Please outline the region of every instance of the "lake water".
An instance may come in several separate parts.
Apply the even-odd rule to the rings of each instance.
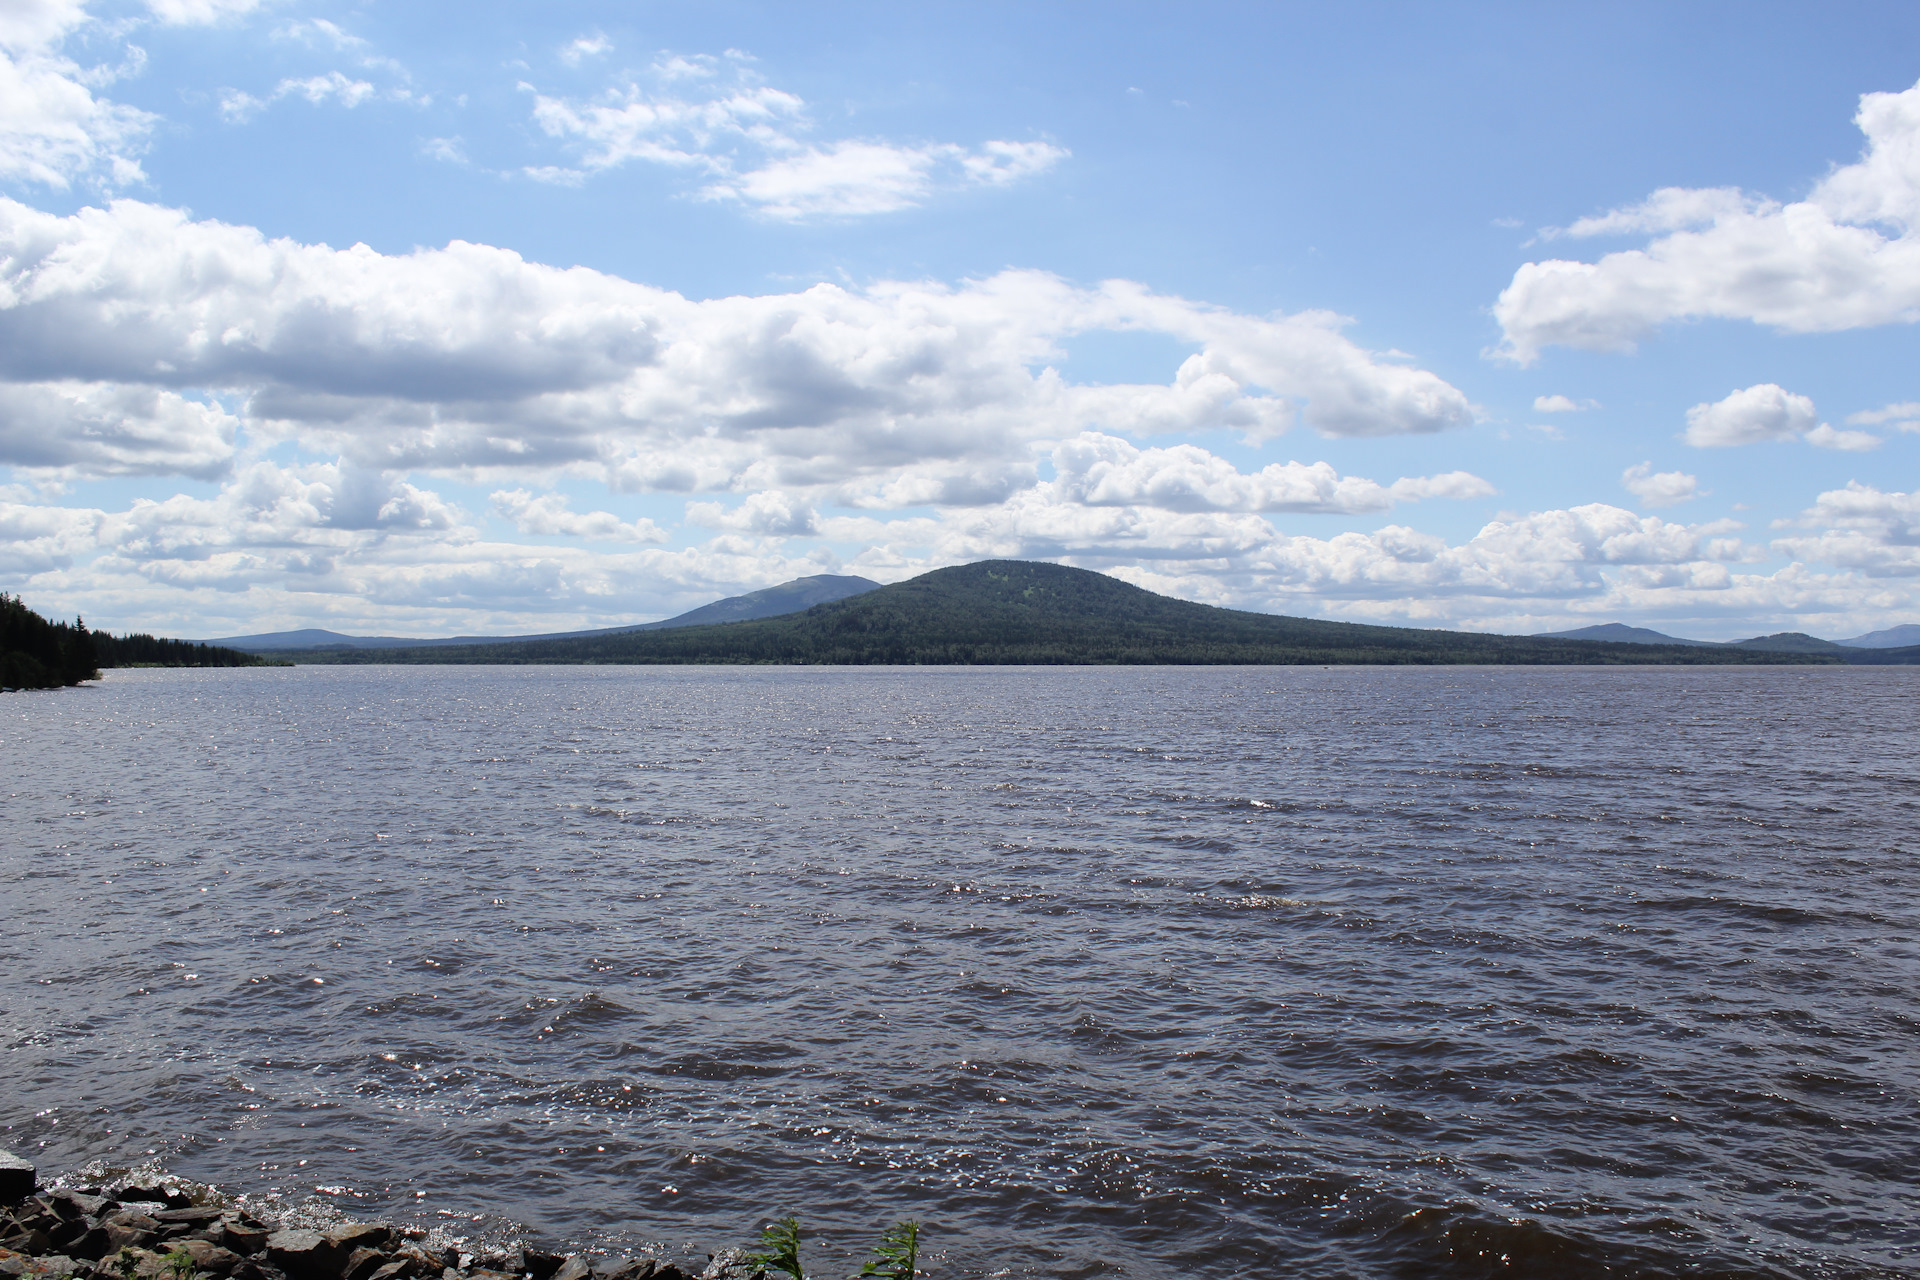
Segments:
[[[748,1242],[770,1214],[798,1213],[819,1275],[845,1275],[888,1221],[921,1219],[936,1276],[1916,1276],[1920,1261],[1920,669],[877,669],[325,667],[242,671],[113,671],[99,688],[0,697],[2,1144],[36,1157],[44,1172],[145,1160],[234,1191],[328,1200],[351,1213],[581,1248],[697,1251]]]

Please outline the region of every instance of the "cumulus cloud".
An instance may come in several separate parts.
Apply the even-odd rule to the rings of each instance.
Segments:
[[[719,503],[689,503],[686,509],[688,522],[697,526],[746,533],[762,537],[806,536],[820,533],[821,521],[817,511],[785,494],[769,490],[752,494],[740,505],[730,509]]]
[[[84,68],[59,51],[65,37],[89,21],[80,0],[15,0],[0,7],[0,180],[30,182],[65,191],[76,181],[125,187],[145,179],[139,160],[157,116],[95,95],[93,88],[112,80],[117,73],[107,68]]]
[[[1183,512],[1279,512],[1351,514],[1386,510],[1397,502],[1436,498],[1466,499],[1493,495],[1494,487],[1478,477],[1458,471],[1439,476],[1401,479],[1388,487],[1359,477],[1341,477],[1327,462],[1271,464],[1254,474],[1241,473],[1230,462],[1194,445],[1140,449],[1124,440],[1097,432],[1087,432],[1053,449],[1054,487],[1061,496],[1090,507],[1143,506]]]
[[[1817,420],[1816,408],[1809,397],[1788,392],[1776,384],[1766,383],[1735,391],[1720,401],[1696,405],[1687,411],[1686,443],[1696,447],[1711,448],[1732,447],[1768,441],[1792,439],[1812,430]]]
[[[219,407],[151,386],[67,381],[44,383],[0,383],[0,462],[65,478],[117,475],[180,475],[212,480],[225,472],[234,457],[238,418]]]
[[[1826,423],[1816,423],[1817,415],[1812,399],[1788,391],[1770,382],[1735,391],[1721,401],[1698,404],[1688,411],[1684,440],[1695,447],[1712,448],[1733,447],[1769,441],[1800,439],[1819,448],[1856,452],[1870,451],[1880,446],[1883,438],[1870,432],[1837,429]]]
[[[1883,441],[1881,437],[1865,431],[1837,429],[1828,424],[1823,423],[1804,434],[1804,440],[1817,447],[1850,452],[1865,452],[1878,448]]]
[[[1920,577],[1920,493],[1888,492],[1855,481],[1841,489],[1826,491],[1792,523],[1815,531],[1808,534],[1783,536],[1775,541],[1775,548],[1800,560],[1835,564],[1876,579],[1903,579]]]
[[[1855,120],[1868,142],[1859,161],[1833,169],[1803,201],[1784,203],[1732,189],[1664,189],[1642,203],[1576,222],[1563,233],[1572,237],[1645,233],[1654,237],[1645,247],[1606,254],[1595,263],[1557,259],[1523,264],[1493,308],[1505,334],[1500,356],[1528,365],[1548,344],[1624,352],[1669,320],[1721,317],[1756,322],[1786,332],[1822,332],[1920,320],[1920,91],[1920,84],[1903,92],[1863,94]]]
[[[917,206],[943,187],[1003,186],[1050,169],[1070,155],[1066,149],[1045,141],[991,140],[972,147],[953,143],[905,143],[869,138],[816,143],[805,139],[816,127],[802,98],[761,83],[740,53],[724,57],[664,57],[653,66],[645,80],[631,80],[588,102],[534,92],[533,119],[547,135],[570,145],[576,158],[574,166],[530,166],[527,175],[543,181],[575,181],[587,174],[636,161],[672,167],[703,175],[702,195],[710,199],[742,202],[765,216],[786,220],[873,215]],[[607,47],[603,39],[581,39],[568,46],[561,58],[571,65]]]
[[[1088,289],[1040,272],[1012,271],[965,284],[882,283],[859,292],[825,284],[794,294],[695,300],[586,269],[532,265],[509,251],[461,242],[400,256],[295,243],[130,200],[60,218],[0,199],[0,379],[119,383],[243,393],[254,428],[383,468],[570,468],[627,489],[755,491],[849,485],[946,468],[949,490],[992,492],[1014,468],[1032,476],[1031,445],[1096,429],[1125,434],[1224,429],[1268,439],[1302,422],[1330,436],[1381,436],[1443,430],[1471,420],[1466,397],[1434,374],[1359,348],[1329,313],[1247,316],[1115,281]],[[1068,382],[1052,367],[1063,339],[1094,330],[1166,333],[1197,349],[1169,384],[1087,386]]]
[[[1593,402],[1577,402],[1564,394],[1538,395],[1533,402],[1534,411],[1548,413],[1561,413],[1576,412],[1588,408],[1595,407]]]
[[[1647,461],[1627,468],[1621,475],[1622,486],[1635,495],[1642,507],[1655,509],[1677,505],[1701,495],[1696,476],[1678,471],[1653,473],[1651,461]]]
[[[625,523],[612,513],[601,511],[578,513],[571,511],[568,497],[557,493],[535,495],[524,489],[499,490],[489,495],[493,510],[513,523],[519,532],[532,535],[576,537],[585,541],[651,543],[664,543],[668,536],[651,519],[643,518]]]
[[[452,503],[395,477],[331,463],[281,467],[263,462],[239,468],[212,497],[137,501],[121,512],[31,503],[0,492],[0,583],[78,597],[97,624],[150,626],[193,636],[318,623],[349,630],[426,633],[540,630],[662,617],[730,594],[840,567],[826,553],[787,554],[761,540],[725,534],[703,546],[671,551],[649,545],[610,553],[567,545],[524,545],[483,539]],[[540,503],[506,502],[538,515]]]

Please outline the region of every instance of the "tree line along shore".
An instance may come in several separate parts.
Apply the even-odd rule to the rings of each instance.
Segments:
[[[0,592],[0,690],[49,689],[72,686],[99,677],[102,669],[121,667],[226,667],[282,665],[256,655],[190,641],[159,638],[143,633],[115,634],[91,631],[79,617],[72,623],[51,621],[26,606],[19,598]]]

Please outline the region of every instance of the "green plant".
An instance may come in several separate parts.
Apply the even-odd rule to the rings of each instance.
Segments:
[[[760,1242],[762,1252],[749,1255],[749,1261],[768,1270],[785,1272],[796,1280],[805,1280],[797,1249],[803,1237],[795,1216],[787,1216],[763,1227]]]
[[[113,1263],[115,1268],[125,1280],[132,1280],[136,1273],[139,1265],[139,1259],[130,1247],[123,1247],[119,1252]]]
[[[912,1280],[916,1273],[920,1224],[913,1221],[900,1221],[884,1233],[881,1243],[872,1250],[878,1256],[867,1263],[857,1275],[861,1277],[880,1277],[884,1280]]]
[[[192,1255],[183,1247],[176,1247],[166,1255],[164,1261],[172,1280],[199,1280]]]

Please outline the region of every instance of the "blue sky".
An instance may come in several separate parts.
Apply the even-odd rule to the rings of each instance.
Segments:
[[[1203,5],[340,5],[240,0],[11,0],[0,29],[0,588],[99,625],[208,636],[312,625],[396,635],[534,631],[645,620],[809,572],[856,572],[884,581],[993,555],[1064,561],[1187,598],[1287,614],[1527,632],[1617,619],[1710,639],[1792,628],[1841,637],[1920,618],[1920,374],[1920,11],[1908,5],[1411,6]]]

